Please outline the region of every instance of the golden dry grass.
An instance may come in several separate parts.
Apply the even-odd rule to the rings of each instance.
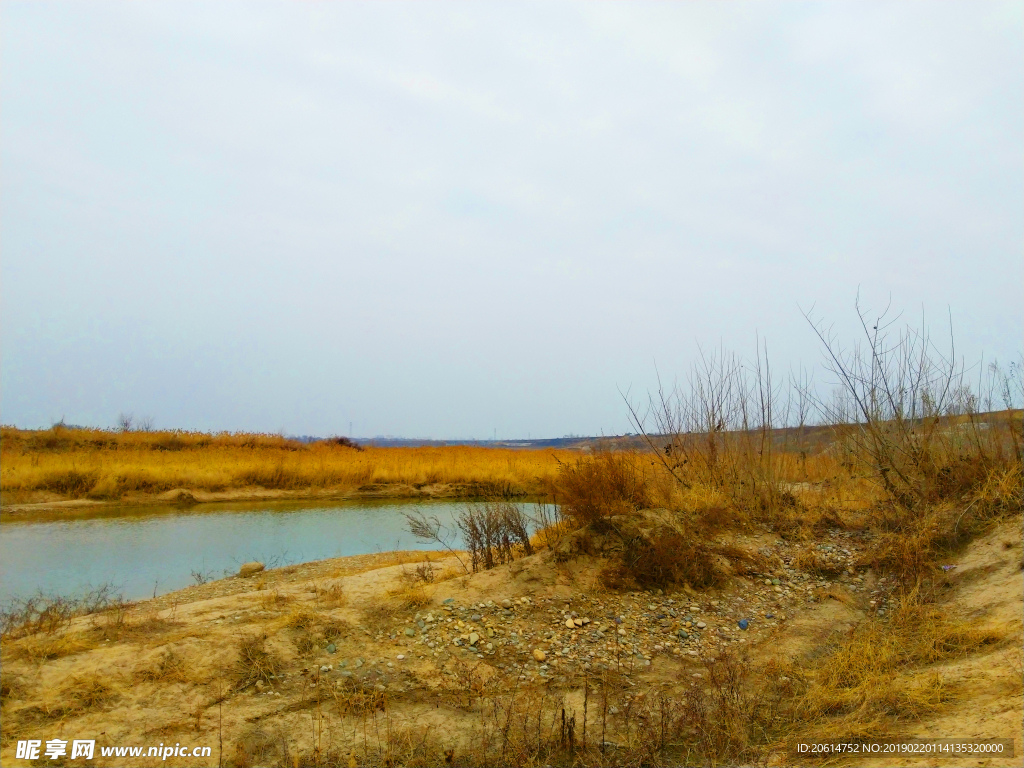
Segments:
[[[890,618],[869,619],[827,648],[819,663],[810,669],[808,684],[794,711],[794,730],[788,735],[823,740],[842,738],[875,738],[898,729],[902,722],[915,720],[938,709],[945,702],[957,696],[956,684],[945,681],[941,671],[932,665],[962,657],[1004,642],[1014,633],[1011,627],[981,625],[959,614],[949,606],[932,603],[915,588],[900,597]]]
[[[466,485],[468,493],[540,493],[557,474],[560,462],[572,461],[579,454],[564,450],[517,450],[464,446],[354,449],[327,442],[306,444],[275,436],[240,434],[210,435],[194,433],[122,433],[57,428],[40,432],[4,427],[0,432],[0,488],[8,504],[33,492],[46,492],[68,498],[116,499],[128,494],[155,494],[179,488],[211,492],[245,488],[353,490],[361,487],[397,484],[419,487],[437,484]]]

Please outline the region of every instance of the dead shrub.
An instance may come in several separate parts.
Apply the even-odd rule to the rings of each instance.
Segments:
[[[324,622],[321,629],[322,634],[325,640],[332,641],[347,636],[351,633],[352,629],[350,624],[343,620],[331,619]]]
[[[685,584],[695,588],[707,588],[718,584],[726,574],[711,548],[703,543],[692,540],[677,532],[664,530],[649,536],[637,536],[624,541],[620,556],[603,570],[602,579],[609,588],[621,589],[635,584],[642,589],[662,588],[673,585]]]
[[[287,605],[294,600],[294,597],[280,592],[277,588],[265,591],[260,597],[260,605],[265,610],[277,610]]]
[[[439,570],[430,559],[428,554],[422,563],[417,563],[411,571],[403,566],[402,573],[402,577],[406,582],[414,584],[433,584],[439,575]]]
[[[321,620],[314,612],[304,609],[297,609],[288,616],[285,622],[286,627],[308,633],[313,633]]]
[[[347,600],[341,580],[327,583],[314,583],[313,588],[314,596],[319,608],[335,608],[343,606]]]
[[[189,681],[188,666],[184,658],[171,649],[167,649],[160,656],[156,663],[138,667],[133,674],[135,680],[143,682],[165,683],[170,682],[184,683]]]
[[[395,610],[417,610],[425,607],[431,603],[432,593],[427,590],[423,584],[412,583],[404,585],[392,590],[388,591],[387,595],[391,600],[394,608],[389,612],[393,614]]]
[[[84,471],[73,469],[68,469],[49,472],[41,477],[35,484],[36,490],[46,490],[73,498],[79,498],[85,496],[96,484],[99,478],[99,473],[95,471]]]
[[[602,523],[606,518],[616,515],[625,514],[652,506],[651,492],[644,463],[634,452],[617,452],[603,451],[590,458],[583,458],[561,466],[557,482],[563,513],[578,526]]]
[[[520,554],[529,556],[534,553],[528,530],[529,519],[519,504],[507,501],[493,501],[479,504],[468,504],[456,519],[456,525],[461,532],[465,546],[470,551],[471,567],[474,572],[481,569],[488,570],[498,565],[509,563]]]
[[[723,544],[713,547],[714,553],[727,559],[732,567],[733,572],[739,575],[754,575],[768,572],[773,565],[767,557],[755,551],[750,551],[738,546],[727,544]]]
[[[361,715],[386,710],[387,698],[385,693],[374,688],[371,684],[348,678],[342,678],[335,685],[332,691],[332,696],[337,705],[341,716],[352,715]]]
[[[236,689],[243,690],[259,681],[269,682],[277,676],[281,669],[281,662],[275,654],[265,648],[267,634],[259,634],[240,637],[237,643],[237,657],[234,667]]]

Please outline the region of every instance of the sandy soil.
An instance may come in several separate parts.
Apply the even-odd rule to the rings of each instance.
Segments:
[[[399,483],[384,483],[345,489],[317,489],[279,490],[254,487],[229,489],[216,492],[179,488],[157,494],[141,493],[129,493],[118,499],[108,500],[68,499],[57,494],[41,491],[24,494],[30,500],[2,504],[3,514],[21,514],[45,511],[75,510],[115,506],[172,505],[191,506],[215,502],[252,501],[327,501],[369,499],[451,499],[476,498],[482,494],[474,484],[440,483],[418,486]]]
[[[617,676],[625,702],[633,691],[654,687],[678,693],[700,680],[705,661],[729,650],[745,652],[757,661],[776,656],[805,665],[834,633],[847,631],[872,611],[886,610],[886,583],[854,566],[862,543],[855,534],[837,531],[812,545],[843,570],[827,581],[781,566],[774,582],[763,575],[736,575],[721,590],[667,594],[607,592],[598,586],[599,561],[585,556],[558,563],[550,550],[483,573],[464,576],[457,560],[432,553],[390,553],[323,561],[209,583],[142,603],[123,614],[79,618],[63,635],[25,638],[3,646],[4,695],[0,763],[13,766],[17,739],[97,738],[97,746],[180,744],[212,746],[211,758],[132,759],[132,765],[277,764],[284,754],[308,754],[325,738],[344,754],[367,744],[365,708],[358,715],[353,694],[387,697],[388,727],[406,734],[429,734],[459,744],[479,717],[469,700],[475,690],[516,690],[557,699],[582,712],[584,678],[603,672]],[[944,759],[941,765],[1024,765],[1022,677],[1024,590],[1020,521],[996,529],[966,548],[948,577],[947,604],[979,623],[1013,627],[1011,642],[937,666],[957,696],[932,717],[896,725],[907,737],[1014,738],[1015,759]],[[240,684],[239,641],[265,636],[264,648],[280,661],[271,678]],[[733,544],[788,563],[798,546],[766,533],[736,538]],[[124,765],[124,759],[98,757],[92,761],[71,761],[69,765]],[[779,752],[771,762],[789,765],[793,760]],[[893,765],[892,759],[850,764]],[[928,760],[904,760],[904,765],[927,765]],[[748,618],[749,629],[739,630],[738,618]]]

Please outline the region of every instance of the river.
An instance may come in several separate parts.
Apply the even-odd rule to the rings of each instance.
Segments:
[[[177,507],[111,507],[98,511],[5,515],[0,522],[0,604],[39,593],[73,596],[103,585],[111,585],[127,599],[140,599],[162,594],[196,583],[194,573],[212,579],[236,572],[241,563],[257,559],[270,567],[343,556],[404,549],[441,549],[439,544],[415,539],[406,528],[405,512],[423,511],[453,529],[452,521],[465,502],[362,501],[333,503],[255,502],[204,505],[188,509]]]

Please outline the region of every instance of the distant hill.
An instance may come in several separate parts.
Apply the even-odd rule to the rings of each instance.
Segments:
[[[607,437],[587,436],[568,436],[560,438],[533,439],[493,440],[457,439],[443,440],[381,436],[366,438],[351,438],[360,445],[378,447],[419,447],[430,446],[439,447],[464,445],[469,446],[520,449],[538,449],[549,448],[589,450],[603,443],[613,445],[617,448],[639,447],[643,444],[638,437],[628,435]],[[303,443],[312,443],[330,438],[302,435],[288,438]]]

